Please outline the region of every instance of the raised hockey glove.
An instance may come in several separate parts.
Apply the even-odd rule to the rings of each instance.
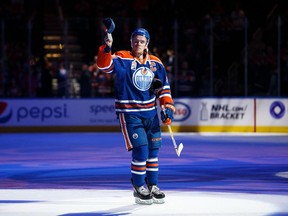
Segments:
[[[110,34],[114,31],[115,27],[115,24],[112,18],[106,18],[103,20],[104,28],[105,26],[105,31],[106,33],[110,33]]]
[[[104,28],[104,30],[106,34],[104,40],[104,41],[106,45],[105,50],[103,50],[107,53],[110,52],[112,45],[113,41],[112,32],[113,32],[115,28],[115,24],[112,18],[106,18],[101,22],[103,22]]]
[[[174,118],[175,108],[173,104],[166,104],[161,107],[162,109],[160,113],[161,115],[161,119],[164,125],[171,125],[171,124],[174,120]]]

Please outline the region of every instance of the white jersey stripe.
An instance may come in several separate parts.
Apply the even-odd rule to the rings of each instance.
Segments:
[[[155,107],[150,107],[152,108],[138,109],[115,109],[116,111],[121,112],[128,112],[126,113],[133,112],[146,111],[150,111],[156,109]]]
[[[155,101],[156,97],[154,97],[151,99],[146,101],[132,100],[121,100],[115,99],[115,102],[120,103],[136,103],[143,104],[150,103]]]

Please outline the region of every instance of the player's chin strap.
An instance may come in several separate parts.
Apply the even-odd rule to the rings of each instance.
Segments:
[[[151,62],[148,48],[147,46],[146,49],[145,49],[143,54],[145,54],[147,58],[147,60],[149,64],[150,70],[152,70],[151,66]],[[148,45],[148,44],[147,43],[147,45]]]
[[[149,63],[149,65],[151,65],[150,62],[151,64],[150,59],[150,57],[148,51],[148,47],[146,47],[143,52],[143,58],[146,58]]]

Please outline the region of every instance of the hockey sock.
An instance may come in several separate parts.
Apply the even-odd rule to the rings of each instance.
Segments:
[[[146,145],[135,148],[133,148],[132,153],[131,169],[133,184],[137,186],[141,186],[145,184],[146,170],[146,162],[148,155],[148,149],[147,145]]]
[[[149,154],[146,165],[146,169],[147,183],[151,185],[155,184],[156,186],[158,182],[158,156],[159,150],[158,148],[156,149],[149,149]]]

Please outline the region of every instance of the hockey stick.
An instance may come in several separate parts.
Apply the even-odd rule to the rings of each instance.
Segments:
[[[184,146],[181,142],[178,147],[177,145],[174,137],[174,134],[170,125],[167,125],[167,126],[169,130],[170,135],[173,143],[174,148],[178,157],[180,157],[180,155],[184,147]],[[165,115],[166,115],[166,110],[164,106],[162,106],[162,109]]]
[[[178,147],[174,138],[174,135],[172,129],[170,125],[167,125],[169,130],[170,135],[175,149],[177,155],[179,158],[182,150],[183,150],[183,146],[184,147],[182,143],[178,144],[180,145]]]

